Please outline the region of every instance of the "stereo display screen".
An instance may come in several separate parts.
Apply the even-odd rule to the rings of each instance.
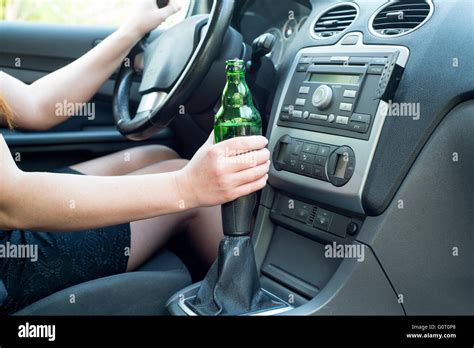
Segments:
[[[313,73],[310,76],[309,81],[312,82],[324,83],[335,84],[358,84],[360,79],[360,75],[338,74]]]

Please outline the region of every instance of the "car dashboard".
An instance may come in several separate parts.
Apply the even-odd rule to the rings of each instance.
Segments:
[[[472,6],[465,1],[417,0],[395,1],[375,0],[333,1],[329,0],[295,1],[258,0],[239,3],[234,25],[242,34],[247,45],[262,33],[272,33],[278,40],[268,57],[276,68],[274,98],[269,113],[267,136],[273,157],[268,187],[263,192],[254,236],[257,258],[265,288],[283,299],[294,298],[294,314],[401,314],[466,313],[469,291],[464,292],[457,306],[449,300],[449,296],[458,296],[458,291],[449,281],[454,275],[463,281],[466,290],[471,270],[458,260],[442,256],[443,270],[439,270],[431,261],[429,250],[440,248],[446,242],[443,230],[455,231],[450,236],[452,243],[468,243],[469,236],[466,219],[472,206],[460,188],[469,186],[472,164],[465,163],[462,170],[452,165],[451,155],[460,151],[469,153],[467,141],[457,140],[453,129],[467,127],[472,130],[473,78],[462,73],[461,65],[474,61],[474,52],[465,44],[472,41]],[[366,249],[366,260],[361,263],[355,260],[321,257],[327,245],[331,244],[356,245]],[[447,296],[437,299],[434,307],[424,299],[434,287]],[[396,295],[402,291],[412,297],[410,303],[400,303]],[[417,282],[418,274],[427,274],[423,284]],[[446,157],[444,161],[437,160],[434,152]],[[348,302],[348,294],[358,294]],[[370,311],[364,304],[371,301]]]

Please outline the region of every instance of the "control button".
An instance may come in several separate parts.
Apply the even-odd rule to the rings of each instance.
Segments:
[[[340,106],[340,110],[343,111],[351,112],[353,107],[353,104],[351,103],[341,103]]]
[[[318,149],[318,145],[311,144],[309,143],[305,143],[303,147],[303,151],[308,153],[315,154],[317,153]]]
[[[298,166],[298,157],[293,155],[290,158],[289,163],[288,163],[291,170],[297,170]]]
[[[302,153],[300,157],[300,160],[305,163],[313,164],[315,159],[315,155],[310,154],[306,153]]]
[[[329,57],[315,57],[312,59],[312,63],[321,64],[326,64],[331,62],[331,58]]]
[[[307,111],[304,111],[303,116],[304,119],[308,119],[310,115],[311,114]]]
[[[294,110],[292,114],[293,118],[302,118],[303,114],[303,112],[302,111]]]
[[[311,213],[313,209],[313,206],[299,202],[295,202],[295,211],[294,218],[298,220],[305,223],[307,222]]]
[[[285,121],[289,121],[290,119],[290,115],[286,113],[282,113],[280,117],[280,120]]]
[[[317,152],[317,155],[324,156],[322,157],[327,157],[329,155],[330,149],[329,147],[321,146],[320,146]]]
[[[314,222],[314,225],[319,228],[328,231],[333,217],[333,214],[327,211],[320,209],[318,209]]]
[[[305,95],[309,94],[310,90],[310,87],[302,86],[301,88],[300,86],[299,93],[300,94],[305,94]]]
[[[384,57],[377,57],[372,59],[372,63],[378,65],[384,65],[384,66],[388,63],[388,59]]]
[[[359,36],[357,35],[349,35],[344,38],[344,39],[341,43],[341,45],[356,45],[359,40]]]
[[[357,95],[357,91],[355,90],[345,90],[343,96],[346,98],[356,98]]]
[[[304,57],[300,59],[300,64],[310,64],[313,58],[311,57]]]
[[[352,222],[348,224],[346,230],[347,233],[352,236],[356,234],[358,230],[358,225],[356,223]]]
[[[309,65],[307,64],[299,64],[297,68],[297,72],[306,72],[308,69]]]
[[[334,56],[332,57],[331,58],[331,62],[346,64],[349,62],[350,58],[349,56]]]
[[[306,102],[306,99],[301,98],[297,98],[299,99],[296,99],[295,105],[298,106],[305,106]]]
[[[303,147],[304,143],[301,141],[296,141],[292,146],[292,153],[298,155],[302,152]]]
[[[370,124],[371,120],[371,115],[354,113],[351,118],[351,121],[354,122],[358,122]]]
[[[349,117],[341,116],[337,116],[336,122],[337,124],[346,125],[349,123]]]
[[[313,166],[313,172],[312,176],[315,178],[320,179],[324,179],[324,171],[323,167],[319,166]]]
[[[370,74],[381,75],[383,73],[385,66],[381,65],[370,65],[367,73]]]
[[[319,156],[315,156],[314,163],[315,164],[319,166],[325,166],[327,159],[327,157]]]
[[[310,119],[314,119],[318,120],[327,121],[328,117],[327,115],[315,114],[311,113],[310,115]]]
[[[335,121],[336,117],[334,114],[332,114],[328,116],[328,121],[329,123],[333,123]]]
[[[313,95],[312,102],[315,107],[321,110],[325,109],[331,104],[333,96],[333,92],[331,88],[327,85],[323,85],[319,87],[318,87]]]
[[[294,110],[294,106],[292,105],[287,105],[283,106],[282,112],[287,113],[291,116]]]
[[[298,171],[302,174],[307,175],[311,175],[312,173],[312,165],[305,163],[299,163],[298,167]]]
[[[349,125],[349,129],[353,131],[355,131],[359,133],[365,133],[368,131],[369,125],[370,124],[355,122],[351,122]]]

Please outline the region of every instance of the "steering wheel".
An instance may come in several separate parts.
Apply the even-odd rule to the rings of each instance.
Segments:
[[[143,140],[149,138],[159,130],[167,127],[178,114],[181,106],[185,104],[199,86],[208,73],[214,61],[220,55],[220,49],[230,25],[234,10],[235,0],[214,0],[213,8],[210,15],[199,15],[191,17],[163,33],[144,48],[144,64],[143,77],[140,87],[141,101],[135,117],[130,116],[130,93],[135,71],[133,67],[122,64],[116,82],[113,101],[113,112],[117,128],[123,135],[132,140]]]

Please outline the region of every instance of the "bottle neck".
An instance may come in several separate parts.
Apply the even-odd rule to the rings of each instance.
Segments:
[[[224,92],[223,96],[222,103],[224,107],[229,107],[238,108],[244,106],[253,106],[253,102],[249,88],[246,82],[245,76],[245,72],[227,72],[227,83]]]

